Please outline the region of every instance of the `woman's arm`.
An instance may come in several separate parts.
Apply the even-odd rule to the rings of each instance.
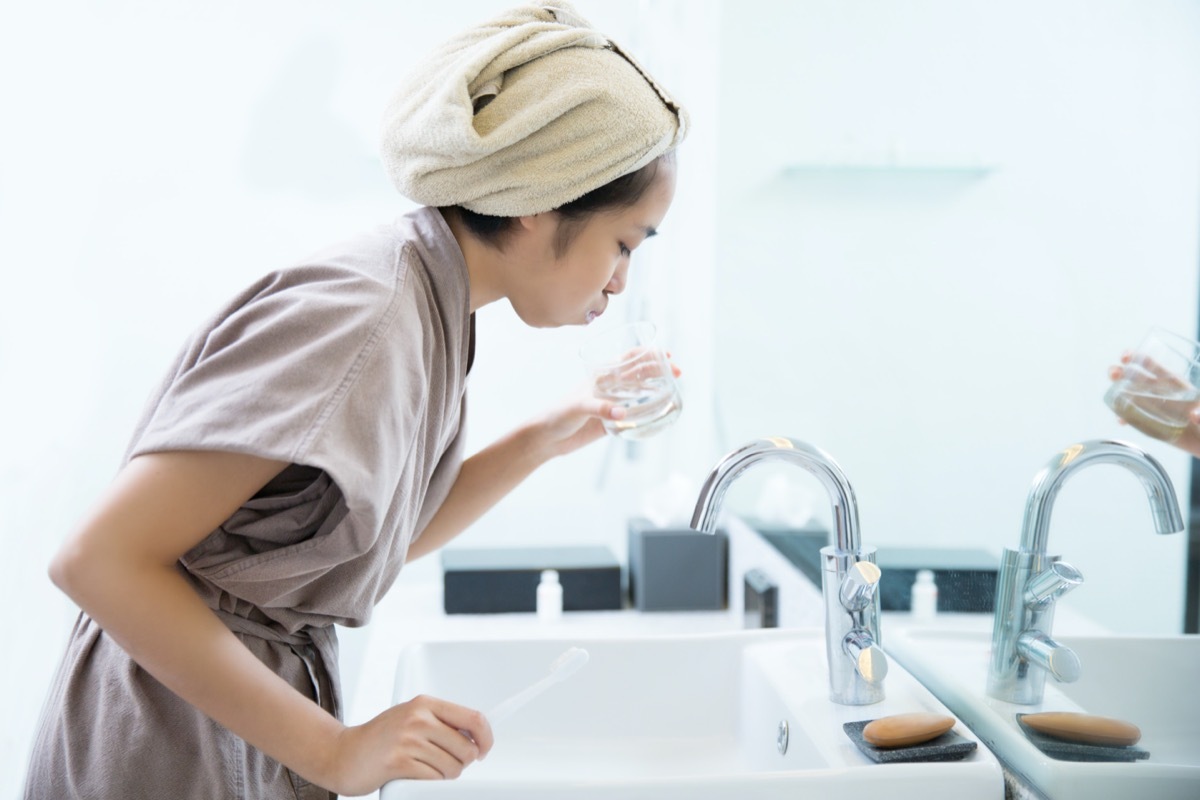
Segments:
[[[391,708],[365,725],[347,728],[261,663],[211,612],[179,572],[178,559],[212,531],[283,468],[285,463],[234,453],[189,451],[152,454],[133,459],[51,563],[50,577],[140,665],[179,696],[256,747],[314,783],[342,794],[362,794],[398,777],[456,777],[465,765],[487,753],[492,743],[491,730],[480,713],[427,697]]]
[[[441,547],[463,531],[548,460],[574,451],[604,436],[601,418],[621,419],[625,411],[610,402],[588,397],[573,402],[541,420],[525,425],[464,461],[459,474],[442,505],[418,538],[410,545],[406,560],[412,561]]]

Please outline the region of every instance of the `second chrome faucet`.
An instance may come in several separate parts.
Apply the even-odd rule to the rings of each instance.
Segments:
[[[861,546],[857,507],[853,490],[840,466],[825,452],[804,442],[782,437],[772,437],[754,441],[729,453],[713,468],[701,491],[691,523],[692,529],[713,534],[726,491],[745,470],[761,462],[778,461],[795,464],[816,477],[827,490],[831,504],[835,544],[821,548],[826,645],[831,699],[841,704],[860,705],[878,702],[884,698],[883,680],[887,672],[887,659],[880,647],[880,599],[878,588],[881,572],[875,561],[875,548]]]
[[[1075,653],[1051,637],[1056,599],[1082,583],[1084,576],[1057,556],[1047,555],[1049,520],[1058,491],[1070,476],[1088,466],[1107,463],[1122,466],[1139,478],[1149,500],[1156,529],[1160,535],[1180,531],[1184,526],[1171,481],[1162,466],[1144,451],[1123,442],[1096,440],[1073,445],[1058,453],[1036,476],[1026,504],[1020,550],[1004,549],[997,582],[992,641],[987,690],[991,697],[1016,704],[1036,704],[1042,700],[1046,675],[1067,683],[1079,678],[1082,667]]]

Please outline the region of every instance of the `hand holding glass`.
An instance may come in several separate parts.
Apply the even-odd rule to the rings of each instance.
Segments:
[[[1190,450],[1200,444],[1195,430],[1188,432],[1193,413],[1200,401],[1200,343],[1161,329],[1153,329],[1135,351],[1122,358],[1122,365],[1112,369],[1113,384],[1105,395],[1105,403],[1124,420],[1138,430],[1155,438]]]
[[[682,408],[682,402],[672,366],[665,352],[657,345],[655,328],[652,323],[639,322],[622,325],[597,334],[584,344],[580,352],[593,385],[593,396],[613,402],[625,411],[623,419],[606,419],[602,421],[607,432],[629,439],[645,439],[665,428],[677,418]]]

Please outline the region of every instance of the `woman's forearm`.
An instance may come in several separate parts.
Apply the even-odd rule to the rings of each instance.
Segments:
[[[513,432],[466,459],[444,502],[419,537],[409,548],[407,560],[411,561],[440,548],[468,527],[523,481],[553,454],[538,445],[538,438],[531,427],[526,426]]]
[[[459,475],[442,505],[416,541],[410,547],[407,557],[409,561],[438,549],[475,521],[549,459],[575,451],[605,436],[601,419],[620,419],[625,412],[612,402],[592,397],[580,397],[535,422],[525,425],[464,461]]]
[[[128,558],[128,553],[93,554],[86,561],[65,555],[57,560],[52,574],[57,584],[67,592],[134,661],[180,697],[263,752],[286,765],[308,780],[325,787],[337,781],[329,758],[345,726],[266,667],[213,614],[174,567]]]

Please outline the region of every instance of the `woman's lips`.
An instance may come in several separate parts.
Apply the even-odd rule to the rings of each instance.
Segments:
[[[602,315],[606,309],[608,301],[607,293],[604,297],[605,305],[597,310],[589,310],[586,314],[586,323],[589,324]]]

